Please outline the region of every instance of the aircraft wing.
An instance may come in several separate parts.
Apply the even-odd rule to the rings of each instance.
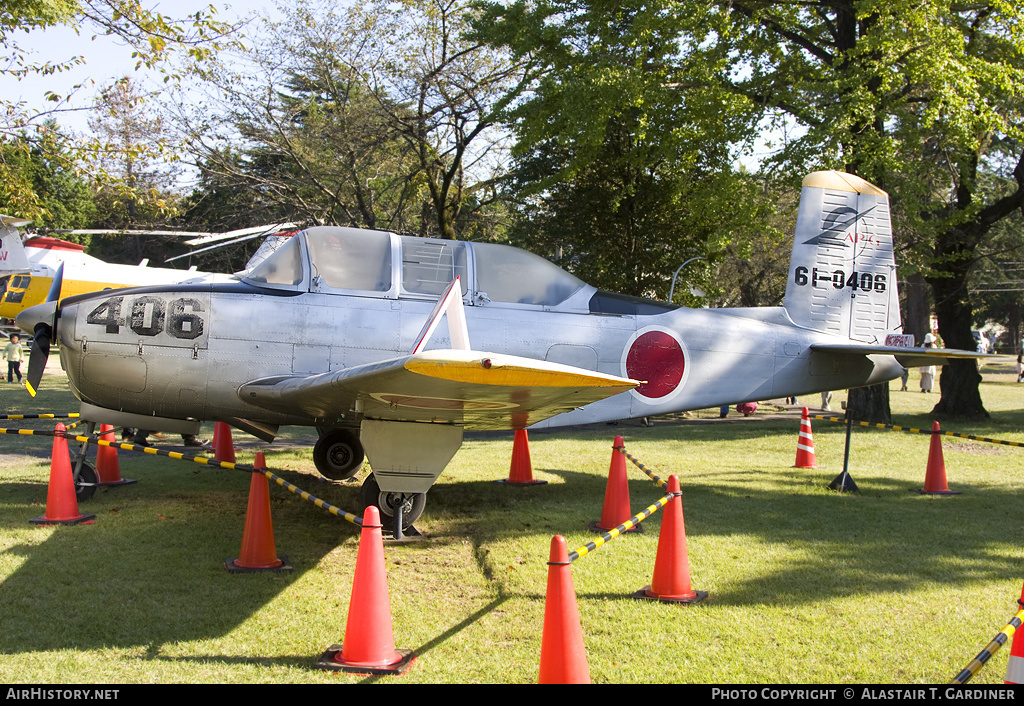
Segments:
[[[901,365],[908,368],[915,367],[937,365],[944,365],[956,359],[983,359],[996,357],[992,355],[957,349],[933,348],[912,348],[896,346],[878,346],[880,345],[864,344],[811,344],[811,350],[835,353],[846,353],[860,355],[893,355]]]
[[[286,414],[308,416],[332,422],[358,409],[365,418],[396,421],[455,423],[469,429],[519,429],[564,412],[634,388],[640,382],[569,366],[521,357],[464,350],[432,350],[333,372],[304,376],[280,376],[255,380],[239,387],[238,395],[247,403]]]

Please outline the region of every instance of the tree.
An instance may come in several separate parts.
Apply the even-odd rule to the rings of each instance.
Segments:
[[[224,67],[206,78],[212,98],[181,118],[190,152],[205,184],[216,184],[222,198],[235,192],[234,202],[243,208],[232,217],[250,220],[261,213],[277,214],[286,220],[400,230],[416,227],[420,214],[412,155],[397,141],[378,112],[378,103],[356,71],[344,62],[348,50],[358,54],[362,48],[340,21],[298,14],[283,25],[268,22],[251,55],[260,67],[259,81],[250,80]],[[200,189],[193,198],[205,199]]]
[[[800,192],[784,182],[775,183],[765,175],[752,176],[750,181],[762,187],[750,197],[774,205],[772,212],[760,215],[757,228],[744,237],[733,240],[726,248],[726,253],[717,268],[714,280],[717,285],[709,302],[713,307],[748,307],[781,306],[784,299],[796,221]]]
[[[138,0],[19,0],[5,3],[0,13],[0,74],[21,79],[37,80],[85,61],[84,57],[69,57],[66,61],[54,63],[35,63],[17,41],[17,33],[38,31],[58,25],[71,26],[77,32],[93,32],[111,36],[131,47],[137,68],[144,67],[161,71],[169,82],[181,76],[170,67],[170,59],[183,55],[195,61],[206,61],[219,49],[234,30],[231,26],[215,21],[212,6],[183,20],[176,20],[142,7]],[[45,123],[67,107],[67,97],[49,92],[47,96],[48,106],[31,106],[8,99],[0,99],[0,144],[33,146],[40,149],[47,147]],[[0,183],[4,183],[9,203],[18,209],[12,214],[36,219],[42,212],[38,195],[6,160],[0,163]],[[69,165],[92,152],[97,145],[86,142],[78,145],[66,145],[63,152],[50,156],[67,158]]]
[[[682,126],[699,125],[706,134],[750,145],[766,128],[787,126],[787,139],[763,168],[795,179],[813,170],[832,167],[856,173],[890,192],[902,234],[929,252],[924,274],[932,289],[941,333],[948,346],[970,347],[971,302],[965,285],[977,249],[994,225],[1024,204],[1024,154],[1013,146],[1022,134],[1022,96],[1018,88],[1024,75],[1024,7],[1008,2],[950,4],[928,0],[908,6],[855,0],[675,0],[622,5],[597,0],[589,2],[487,2],[479,30],[493,41],[545,57],[554,69],[550,81],[587,87],[594,100],[575,103],[561,116],[523,117],[526,124],[543,130],[543,120],[572,139],[603,134],[599,127],[610,106],[623,103],[642,104],[657,85],[676,85],[693,119]],[[968,362],[945,367],[937,414],[983,415],[976,368]],[[1000,168],[1007,179],[1002,190],[982,190],[985,175]],[[549,89],[542,78],[538,92]]]
[[[537,65],[536,79],[529,92],[509,108],[509,119],[515,134],[513,187],[523,207],[519,229],[522,244],[547,255],[593,284],[636,295],[668,297],[673,271],[695,256],[712,261],[724,255],[728,244],[760,220],[764,202],[756,198],[757,184],[734,170],[735,144],[750,128],[746,123],[752,113],[720,90],[720,66],[714,61],[677,61],[689,53],[702,24],[699,16],[684,18],[666,15],[664,3],[524,3],[489,3],[475,22],[475,34]],[[697,274],[706,290],[714,285],[706,279],[711,267],[688,267],[683,276],[692,280]]]
[[[467,34],[469,27],[469,3],[464,0],[406,0],[402,3],[375,0],[357,13],[361,22],[377,24],[392,48],[366,67],[368,81],[391,125],[417,158],[419,171],[429,192],[432,223],[421,235],[435,230],[441,238],[456,238],[455,225],[469,196],[491,185],[493,162],[487,163],[495,151],[501,153],[502,136],[496,127],[505,110],[531,82],[535,72],[531,61],[512,57]]]
[[[500,147],[492,127],[525,67],[480,44],[465,41],[460,33],[466,8],[460,0],[410,0],[402,3],[376,2],[340,10],[331,3],[299,0],[286,9],[283,21],[264,20],[250,55],[258,70],[242,76],[224,69],[205,73],[211,99],[186,118],[191,149],[202,169],[216,172],[218,181],[261,191],[266,202],[292,209],[294,219],[389,229],[451,238],[459,235],[458,227],[474,220],[464,213],[467,204],[484,208],[493,198],[492,157]]]
[[[1020,136],[1022,126],[1019,84],[1024,68],[1024,39],[1018,30],[1024,11],[1011,3],[952,5],[928,1],[910,6],[835,0],[795,4],[769,0],[723,4],[723,22],[718,26],[721,46],[729,46],[741,66],[729,87],[764,108],[766,117],[783,116],[798,123],[806,132],[781,150],[773,162],[792,171],[831,162],[892,192],[895,209],[931,249],[926,276],[933,292],[940,333],[948,347],[973,348],[967,280],[976,251],[996,223],[1024,205],[1024,155],[1018,150],[1011,160],[1009,188],[987,192],[979,187],[994,158]],[[986,416],[978,391],[980,377],[970,361],[945,366],[941,380],[942,396],[934,410],[936,414]]]
[[[1001,351],[1021,355],[1021,339],[1024,334],[1024,255],[1024,218],[1019,214],[1015,214],[996,225],[988,250],[971,273],[971,291],[979,303],[975,311],[974,325],[980,329],[988,323],[996,323],[1006,326],[1008,337]]]
[[[32,218],[34,227],[45,228],[83,229],[94,226],[97,212],[90,184],[83,178],[69,155],[68,141],[52,120],[40,126],[35,140],[13,140],[0,143],[0,157],[7,166],[25,184],[12,187],[8,182],[0,183],[0,213],[25,215]],[[76,243],[89,245],[89,235],[67,236]],[[29,206],[19,201],[20,193],[32,193],[33,204]]]
[[[88,124],[98,139],[95,160],[99,175],[99,195],[106,205],[103,226],[114,227],[152,223],[169,210],[166,193],[176,180],[177,172],[169,157],[159,148],[167,142],[167,129],[163,116],[150,104],[150,97],[129,77],[124,77],[103,89]],[[116,183],[121,187],[115,191],[103,188],[104,183]]]
[[[151,104],[151,97],[129,77],[124,77],[103,89],[88,124],[96,136],[95,149],[92,155],[93,173],[99,177],[95,183],[96,199],[102,213],[98,225],[103,228],[136,229],[161,223],[173,212],[176,198],[174,189],[178,175],[172,157],[162,148],[168,141],[167,128],[162,114]],[[97,244],[103,256],[117,262],[138,262],[144,255],[139,235],[127,237],[107,238]]]

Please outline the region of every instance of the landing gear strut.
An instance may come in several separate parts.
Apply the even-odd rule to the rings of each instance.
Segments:
[[[96,492],[98,481],[98,476],[94,468],[90,462],[82,460],[79,468],[74,476],[76,495],[76,502],[81,502],[90,499]]]
[[[363,507],[373,505],[379,508],[382,523],[386,526],[390,521],[393,527],[394,539],[402,539],[404,531],[411,529],[413,524],[421,515],[425,507],[426,493],[411,493],[385,492],[381,491],[375,477],[371,473],[363,482],[360,493],[361,502]]]

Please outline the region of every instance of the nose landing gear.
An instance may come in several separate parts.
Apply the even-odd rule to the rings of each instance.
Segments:
[[[363,507],[373,505],[379,508],[382,524],[386,527],[390,524],[393,529],[394,539],[402,539],[404,534],[410,531],[415,532],[413,524],[422,514],[425,507],[426,493],[410,493],[388,492],[381,491],[374,475],[370,474],[364,481],[360,493],[361,502]]]

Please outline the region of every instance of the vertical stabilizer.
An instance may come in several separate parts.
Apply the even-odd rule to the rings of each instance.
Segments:
[[[31,269],[20,235],[17,228],[28,224],[32,221],[18,219],[4,215],[0,215],[0,276],[15,274],[29,273]]]
[[[871,343],[884,343],[887,334],[901,333],[901,328],[888,194],[857,176],[835,171],[822,171],[807,175],[803,183],[784,305],[793,321],[803,327]]]

